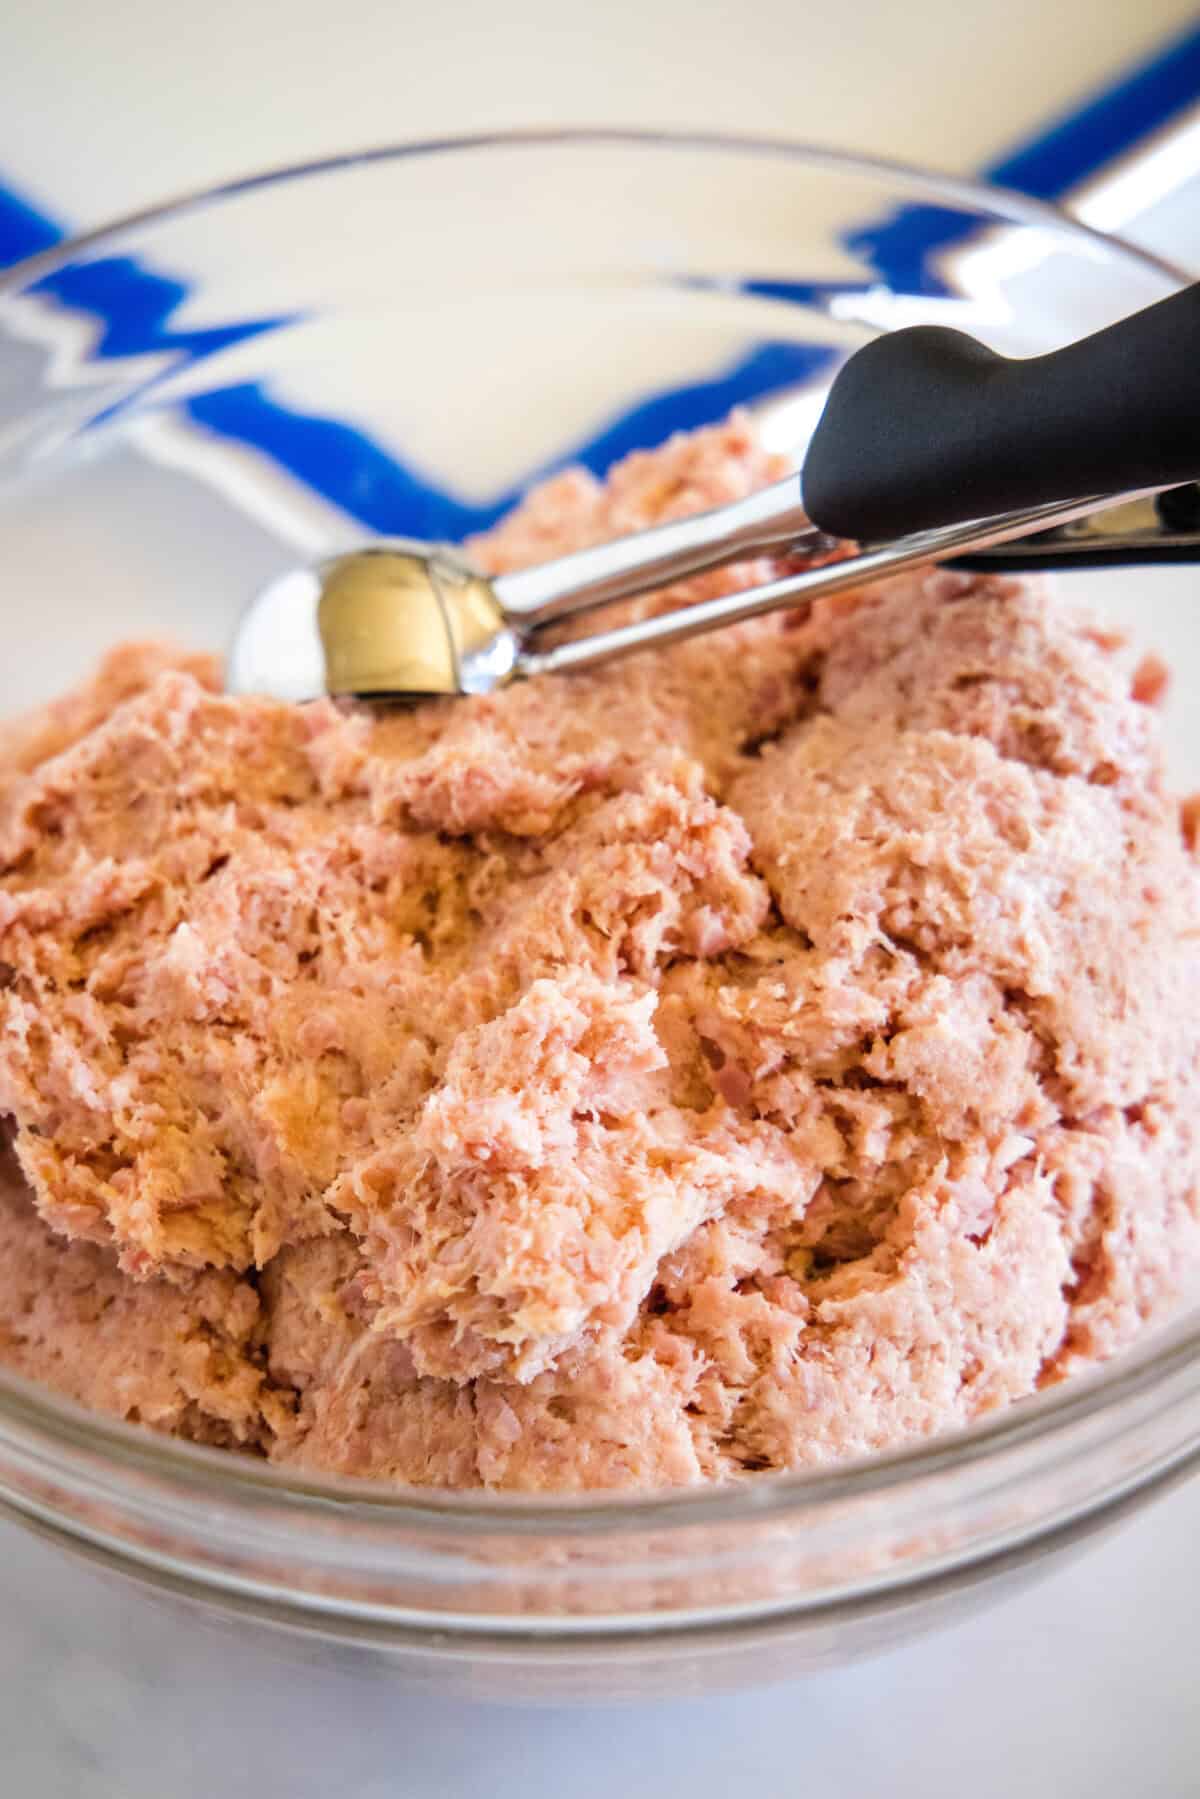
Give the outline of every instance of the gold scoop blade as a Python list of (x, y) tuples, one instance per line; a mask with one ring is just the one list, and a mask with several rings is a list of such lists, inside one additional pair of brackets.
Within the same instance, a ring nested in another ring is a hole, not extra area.
[[(446, 553), (384, 548), (340, 556), (325, 567), (317, 617), (329, 692), (361, 696), (438, 696), (488, 690), (504, 677), (495, 667), (496, 648), (508, 637), (507, 621), (487, 581)], [(486, 663), (486, 678), (478, 679), (481, 662)]]

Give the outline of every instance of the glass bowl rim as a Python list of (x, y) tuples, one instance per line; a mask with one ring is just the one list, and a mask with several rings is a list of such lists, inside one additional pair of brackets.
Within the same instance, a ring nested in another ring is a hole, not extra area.
[[(967, 1425), (830, 1466), (755, 1474), (744, 1479), (661, 1489), (605, 1490), (545, 1494), (395, 1485), (379, 1479), (295, 1471), (239, 1450), (192, 1443), (92, 1410), (22, 1376), (0, 1369), (0, 1449), (12, 1424), (17, 1445), (31, 1432), (40, 1447), (55, 1446), (68, 1455), (100, 1453), (108, 1469), (140, 1479), (169, 1477), (185, 1497), (218, 1500), (224, 1506), (328, 1519), (331, 1509), (374, 1522), (391, 1516), (418, 1535), (487, 1528), (516, 1536), (610, 1532), (616, 1535), (670, 1525), (758, 1525), (901, 1489), (922, 1481), (976, 1471), (1014, 1451), (1042, 1446), (1069, 1430), (1144, 1397), (1181, 1375), (1190, 1376), (1189, 1389), (1200, 1395), (1200, 1308), (1193, 1309), (1097, 1366), (998, 1408)], [(1200, 1459), (1200, 1437), (1158, 1469), (1163, 1474)]]
[[(544, 1495), (394, 1486), (378, 1480), (294, 1472), (236, 1451), (191, 1444), (89, 1409), (0, 1368), (0, 1441), (9, 1424), (67, 1452), (97, 1452), (122, 1473), (175, 1478), (186, 1493), (230, 1505), (281, 1507), (299, 1516), (328, 1517), (331, 1509), (375, 1518), (390, 1516), (419, 1532), (488, 1526), (518, 1534), (583, 1529), (617, 1534), (670, 1524), (762, 1523), (979, 1465), (1149, 1392), (1169, 1376), (1200, 1365), (1200, 1309), (1104, 1364), (953, 1431), (830, 1467), (754, 1475), (749, 1480), (667, 1490)], [(1040, 227), (1082, 245), (1089, 244), (1179, 286), (1190, 278), (1166, 259), (1081, 221), (1055, 205), (1000, 186), (782, 135), (629, 126), (582, 125), (508, 128), (378, 144), (277, 166), (188, 190), (69, 237), (0, 271), (0, 301), (83, 256), (99, 254), (129, 234), (301, 180), (414, 159), (500, 149), (605, 148), (760, 156), (808, 165), (813, 171), (903, 185), (915, 197), (973, 212), (998, 223)]]
[(1112, 252), (1182, 286), (1192, 277), (1154, 251), (1126, 242), (1120, 235), (1089, 225), (1055, 204), (998, 184), (924, 168), (904, 161), (827, 146), (786, 135), (594, 124), (573, 126), (516, 127), (373, 144), (301, 161), (274, 165), (220, 182), (189, 188), (75, 234), (0, 270), (0, 299), (129, 233), (298, 181), (415, 159), (497, 149), (614, 148), (756, 155), (807, 164), (815, 170), (878, 181), (897, 180), (928, 199), (993, 216), (999, 222), (1038, 226)]

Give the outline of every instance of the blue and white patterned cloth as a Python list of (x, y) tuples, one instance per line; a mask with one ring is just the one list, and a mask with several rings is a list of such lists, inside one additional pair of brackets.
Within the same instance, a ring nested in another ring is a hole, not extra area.
[[(1200, 31), (1197, 27), (981, 171), (985, 178), (1032, 196), (1076, 208), (1088, 222), (1142, 236), (1178, 264), (1200, 263)], [(394, 531), (397, 516), (426, 537), (454, 539), (490, 525), (513, 501), (509, 492), (474, 503), (405, 463), (396, 450), (255, 382), (204, 392), (185, 403), (184, 410), (205, 433), (249, 450), (293, 484), (369, 530)], [(42, 288), (58, 309), (81, 314), (98, 327), (92, 357), (116, 359), (169, 350), (180, 362), (203, 359), (270, 327), (276, 321), (258, 318), (187, 328), (175, 319), (188, 294), (187, 282), (168, 269), (146, 268), (128, 258), (105, 258), (46, 277)], [(605, 422), (602, 432), (561, 446), (561, 454), (601, 471), (623, 451), (664, 437), (780, 384), (779, 347), (767, 346), (695, 387), (670, 389)], [(881, 226), (867, 228), (852, 247), (876, 273), (897, 287), (919, 289), (931, 256), (962, 226), (958, 218), (932, 207), (908, 209)], [(55, 245), (68, 227), (4, 184), (0, 175), (0, 268)]]

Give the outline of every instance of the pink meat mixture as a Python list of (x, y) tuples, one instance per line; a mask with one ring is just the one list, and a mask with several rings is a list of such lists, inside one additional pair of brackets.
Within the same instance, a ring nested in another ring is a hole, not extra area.
[[(1163, 672), (1150, 661), (1131, 679), (1113, 641), (1033, 584), (938, 573), (901, 579), (794, 618), (775, 616), (590, 675), (539, 680), (495, 696), (388, 715), (222, 698), (216, 664), (152, 647), (118, 649), (86, 687), (0, 735), (0, 1111), (13, 1149), (0, 1167), (0, 1358), (85, 1403), (172, 1432), (298, 1465), (404, 1482), (535, 1490), (680, 1484), (826, 1462), (947, 1429), (1111, 1354), (1193, 1291), (1200, 1264), (1200, 884), (1178, 806), (1164, 790), (1155, 713)], [(603, 487), (577, 472), (545, 484), (472, 552), (497, 571), (743, 494), (781, 472), (738, 420), (627, 460)], [(765, 564), (703, 578), (647, 604), (669, 604), (774, 572)]]

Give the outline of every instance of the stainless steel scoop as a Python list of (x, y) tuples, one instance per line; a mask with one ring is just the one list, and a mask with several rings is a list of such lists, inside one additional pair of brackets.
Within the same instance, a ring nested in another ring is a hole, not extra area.
[[(490, 580), (453, 549), (387, 541), (281, 577), (259, 596), (242, 620), (226, 670), (229, 690), (299, 701), (330, 695), (399, 699), (486, 693), (531, 675), (589, 668), (777, 609), (794, 608), (922, 563), (947, 561), (1006, 568), (1200, 558), (1200, 463), (1200, 284), (1086, 340), (1044, 357), (1010, 362), (961, 333), (922, 327), (881, 337), (849, 359), (835, 381), (801, 473), (732, 504)], [(771, 583), (558, 642), (554, 627), (619, 601), (767, 550), (817, 562)], [(869, 545), (848, 559), (816, 561), (844, 537)]]

